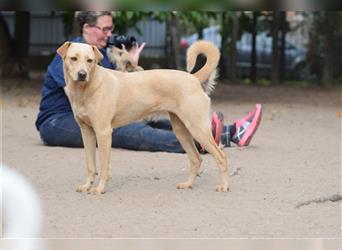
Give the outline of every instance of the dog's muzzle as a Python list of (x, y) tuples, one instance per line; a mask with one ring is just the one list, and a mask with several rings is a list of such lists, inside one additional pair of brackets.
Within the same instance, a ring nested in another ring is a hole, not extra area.
[(79, 81), (85, 81), (87, 77), (87, 72), (84, 70), (80, 70), (77, 75), (78, 82)]

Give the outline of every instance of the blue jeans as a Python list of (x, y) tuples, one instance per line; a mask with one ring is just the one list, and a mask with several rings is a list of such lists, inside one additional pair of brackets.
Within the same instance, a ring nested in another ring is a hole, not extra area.
[[(172, 131), (170, 121), (166, 120), (155, 122), (145, 123), (147, 122), (135, 122), (113, 130), (112, 137), (112, 147), (117, 148), (123, 148), (133, 150), (158, 151), (178, 153), (184, 153), (183, 149), (175, 135)], [(46, 145), (52, 146), (83, 147), (83, 142), (80, 129), (74, 117), (72, 112), (69, 113), (54, 115), (44, 122), (39, 128), (40, 136), (42, 140)]]

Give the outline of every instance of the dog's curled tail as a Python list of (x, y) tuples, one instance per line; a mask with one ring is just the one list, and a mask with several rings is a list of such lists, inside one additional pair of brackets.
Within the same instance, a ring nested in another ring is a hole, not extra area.
[(215, 87), (215, 80), (217, 71), (217, 67), (220, 57), (220, 53), (218, 48), (212, 43), (207, 41), (202, 40), (194, 43), (190, 46), (187, 52), (187, 71), (197, 77), (201, 83), (205, 91), (208, 95), (212, 92)]

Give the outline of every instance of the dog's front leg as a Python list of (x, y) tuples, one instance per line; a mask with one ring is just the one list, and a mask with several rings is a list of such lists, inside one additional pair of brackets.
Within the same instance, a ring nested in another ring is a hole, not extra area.
[(112, 139), (112, 130), (110, 126), (109, 128), (105, 129), (96, 130), (96, 136), (98, 144), (100, 160), (100, 181), (97, 187), (94, 187), (90, 189), (90, 193), (93, 194), (101, 194), (105, 193), (106, 184), (110, 178), (110, 170), (109, 166), (110, 162), (110, 155)]
[(96, 173), (96, 138), (95, 133), (93, 129), (87, 125), (81, 122), (79, 122), (79, 123), (81, 129), (82, 137), (86, 155), (87, 176), (85, 184), (79, 186), (76, 190), (78, 192), (84, 192), (89, 190), (94, 181)]

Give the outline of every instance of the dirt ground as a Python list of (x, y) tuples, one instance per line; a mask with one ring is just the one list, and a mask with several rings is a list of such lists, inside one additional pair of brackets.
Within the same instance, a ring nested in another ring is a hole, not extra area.
[(335, 194), (341, 194), (341, 90), (287, 86), (265, 87), (219, 84), (212, 98), (213, 109), (223, 111), (227, 124), (247, 114), (257, 102), (263, 104), (263, 117), (260, 127), (250, 145), (245, 148), (232, 147), (223, 149), (229, 158), (229, 172), (231, 176), (230, 193), (219, 193), (214, 190), (219, 181), (219, 171), (210, 155), (204, 155), (201, 173), (192, 190), (176, 190), (176, 184), (185, 180), (189, 172), (186, 154), (138, 152), (112, 148), (111, 162), (113, 179), (109, 182), (107, 194), (95, 196), (75, 192), (76, 186), (85, 180), (85, 158), (83, 149), (43, 146), (34, 125), (40, 96), (40, 78), (34, 78), (33, 82), (10, 80), (2, 80), (1, 112), (2, 116), (2, 162), (21, 173), (34, 185), (43, 205), (43, 224), (41, 234), (42, 238), (311, 238), (341, 238), (341, 202), (328, 200)]

